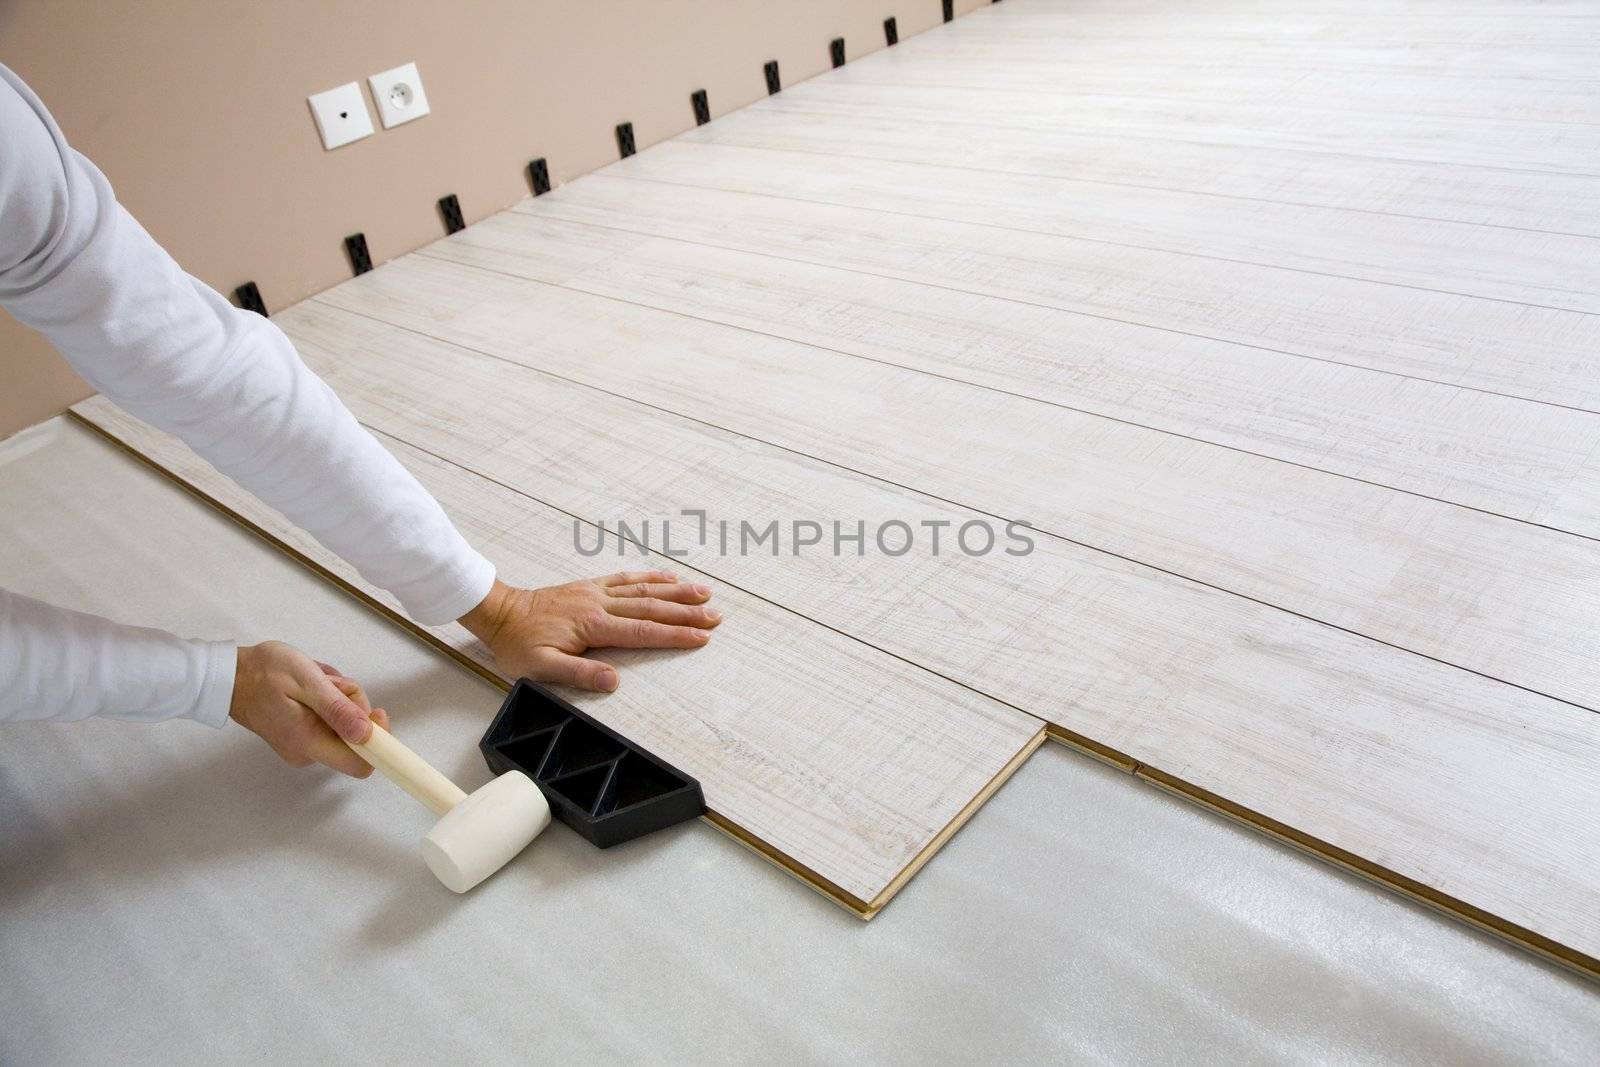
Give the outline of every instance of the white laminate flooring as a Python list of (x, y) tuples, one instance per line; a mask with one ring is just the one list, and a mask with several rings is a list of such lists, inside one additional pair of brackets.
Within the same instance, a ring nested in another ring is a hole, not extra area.
[[(572, 694), (586, 711), (698, 779), (712, 814), (817, 876), (840, 902), (869, 918), (965, 819), (982, 796), (1043, 740), (1043, 721), (737, 586), (712, 581), (728, 629), (694, 655), (606, 650), (602, 655), (621, 669), (625, 683), (613, 695)], [(429, 452), (430, 438), (403, 439), (374, 419), (380, 438), (440, 501), (468, 539), (486, 553), (506, 582), (534, 588), (624, 569), (673, 566), (688, 581), (717, 577), (666, 556), (580, 555), (574, 547), (594, 534), (575, 535), (571, 510), (509, 491), (501, 484)], [(394, 607), (385, 594), (364, 584), (354, 570), (232, 484), (220, 481), (192, 452), (95, 398), (76, 410), (186, 482), (204, 485), (213, 499), (385, 606)], [(454, 623), (429, 630), (438, 642), (493, 672), (497, 666), (485, 649)], [(393, 395), (401, 408), (415, 408), (404, 392)], [(342, 390), (367, 415), (354, 390)]]
[[(1468, 1063), (1593, 1062), (1600, 1057), (1600, 996), (1591, 984), (1052, 744), (1039, 752), (882, 917), (867, 926), (810, 895), (700, 823), (601, 852), (559, 824), (468, 898), (437, 886), (415, 851), (431, 817), (393, 786), (286, 767), (239, 729), (89, 723), (0, 729), (0, 1063), (100, 1065), (265, 1062), (755, 1062), (856, 1063), (1152, 1061)], [(470, 789), (489, 777), (474, 743), (501, 695), (83, 429), (60, 420), (0, 444), (0, 584), (66, 604), (188, 632), (253, 640), (275, 637), (317, 650), (367, 682), (412, 744)]]
[[(680, 546), (683, 564), (720, 582), (750, 621), (725, 624), (740, 672), (658, 658), (641, 671), (647, 703), (612, 702), (622, 724), (702, 775), (714, 809), (858, 902), (882, 903), (1014, 765), (1046, 722), (1126, 767), (1225, 807), (1586, 969), (1600, 969), (1600, 194), (1596, 194), (1599, 12), (1581, 3), (1222, 0), (1216, 4), (1008, 1), (801, 85), (498, 215), (276, 316), (307, 358), (507, 568), (538, 577), (563, 563), (519, 534), (564, 517), (636, 524), (700, 507), (717, 520), (1029, 521), (1040, 548), (1029, 557), (730, 553), (712, 542)], [(82, 414), (335, 573), (339, 566), (165, 442), (94, 402)], [(655, 722), (650, 701), (707, 700), (708, 714)]]

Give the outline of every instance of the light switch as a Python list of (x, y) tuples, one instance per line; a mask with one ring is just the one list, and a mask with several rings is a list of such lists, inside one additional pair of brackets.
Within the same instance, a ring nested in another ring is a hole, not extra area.
[(352, 82), (308, 97), (309, 104), (326, 149), (333, 149), (370, 135), (375, 131), (358, 83)]
[(383, 126), (387, 129), (429, 114), (429, 104), (415, 63), (408, 63), (369, 77), (369, 86)]

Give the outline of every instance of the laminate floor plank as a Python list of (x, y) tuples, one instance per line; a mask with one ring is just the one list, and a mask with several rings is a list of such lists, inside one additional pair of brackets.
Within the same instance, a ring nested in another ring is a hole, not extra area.
[[(974, 802), (1041, 740), (1041, 721), (720, 582), (715, 599), (731, 622), (705, 648), (685, 653), (607, 651), (605, 658), (622, 666), (624, 683), (613, 695), (569, 694), (586, 711), (700, 779), (711, 810), (856, 898), (856, 906), (876, 910)], [(466, 536), (494, 562), (502, 579), (539, 587), (627, 567), (678, 566), (688, 580), (700, 580), (674, 560), (583, 556), (576, 551), (570, 516), (463, 471), (391, 437), (383, 441), (439, 500)], [(176, 440), (151, 429), (97, 396), (73, 408), (81, 417), (391, 611), (398, 610), (392, 598), (364, 582), (348, 565), (216, 472)], [(457, 625), (429, 628), (434, 640), (495, 671), (489, 652)]]
[(1382, 114), (1375, 112), (1336, 113), (1320, 108), (1299, 108), (1268, 102), (1190, 100), (1177, 91), (1173, 97), (1104, 94), (1066, 95), (1007, 89), (980, 90), (926, 85), (848, 84), (843, 79), (823, 78), (799, 84), (751, 107), (758, 109), (841, 114), (913, 123), (926, 114), (980, 121), (985, 118), (1008, 127), (1031, 130), (1039, 137), (1095, 133), (1246, 146), (1307, 149), (1382, 159), (1489, 166), (1594, 176), (1599, 170), (1600, 123), (1541, 123), (1504, 119)]
[[(1600, 611), (1600, 546), (1597, 542), (1165, 434), (828, 351), (445, 263), (425, 263), (417, 255), (315, 299), (608, 391), (996, 516), (1027, 521), (1044, 531), (1549, 695), (1600, 709), (1600, 629), (1590, 624)], [(292, 327), (311, 310), (302, 305), (287, 326), (301, 347), (321, 345), (331, 366), (336, 345)], [(391, 346), (400, 339), (354, 334), (361, 344)]]
[[(274, 315), (316, 369), (512, 579), (534, 584), (666, 558), (720, 585), (724, 630), (693, 656), (633, 654), (620, 693), (587, 699), (596, 713), (701, 777), (720, 824), (862, 913), (882, 905), (1050, 730), (1105, 759), (1591, 972), (1600, 967), (1600, 481), (1600, 134), (1600, 78), (1584, 65), (1600, 38), (1600, 10), (1585, 0), (1523, 5), (1506, 0), (1225, 0), (1198, 6), (1163, 0), (1012, 0), (807, 81)], [(79, 414), (380, 606), (383, 596), (171, 441), (93, 400)], [(485, 651), (449, 627), (427, 638), (482, 666)], [(896, 555), (880, 535), (898, 525), (920, 550)], [(1001, 531), (987, 553), (966, 548), (972, 529)]]
[[(1600, 948), (1600, 924), (1587, 906), (1587, 888), (1600, 868), (1600, 716), (1077, 546), (1041, 537), (1031, 556), (912, 555), (893, 562), (818, 554), (721, 553), (686, 539), (687, 565), (934, 669), (1045, 717), (1066, 728), (1585, 954)], [(815, 517), (961, 524), (981, 515), (697, 423), (313, 302), (278, 316), (309, 363), (334, 385), (363, 422), (471, 472), (428, 482), (456, 515), (513, 486), (588, 519), (674, 517), (686, 501), (717, 519)], [(569, 447), (571, 432), (525, 433), (527, 411), (552, 430), (585, 427), (583, 449)], [(481, 530), (497, 545), (520, 542), (517, 527), (489, 521)], [(470, 420), (457, 417), (463, 406), (489, 394), (500, 400)]]
[(1019, 36), (1090, 36), (1107, 41), (1125, 37), (1186, 38), (1234, 37), (1269, 38), (1314, 36), (1320, 40), (1376, 40), (1426, 43), (1497, 42), (1517, 45), (1560, 42), (1592, 36), (1598, 29), (1594, 7), (1580, 0), (1565, 4), (1516, 7), (1499, 0), (1476, 5), (1443, 3), (1432, 5), (1377, 2), (1357, 5), (1323, 4), (1232, 4), (1176, 5), (1165, 0), (1131, 3), (1077, 3), (1066, 5), (1024, 2), (1009, 7), (979, 8), (977, 22), (987, 30)]
[[(1218, 197), (1129, 186), (1104, 186), (1001, 173), (972, 174), (966, 181), (953, 181), (949, 169), (852, 159), (834, 177), (868, 183), (867, 174), (896, 173), (898, 199), (905, 208), (925, 215), (925, 205), (965, 194), (967, 211), (982, 211), (981, 220), (1034, 232), (1303, 272), (1585, 312), (1600, 311), (1600, 239), (1552, 232), (1525, 232), (1430, 219), (1384, 216), (1303, 205)], [(767, 165), (774, 175), (761, 181), (763, 190), (777, 190), (784, 174), (802, 190), (809, 171), (795, 169), (795, 159), (748, 153), (738, 158), (742, 174), (758, 174)], [(727, 178), (720, 168), (707, 175), (709, 187)], [(1011, 205), (1010, 210), (983, 210), (989, 201)], [(1552, 209), (1550, 227), (1563, 224), (1559, 214)], [(945, 191), (924, 196), (922, 185)]]
[(933, 61), (989, 62), (998, 65), (1012, 59), (1051, 66), (1056, 74), (1101, 68), (1158, 67), (1174, 70), (1186, 84), (1191, 68), (1201, 76), (1223, 76), (1231, 68), (1247, 78), (1261, 71), (1282, 70), (1300, 63), (1303, 70), (1341, 70), (1373, 74), (1448, 78), (1476, 74), (1488, 85), (1505, 78), (1520, 78), (1538, 85), (1568, 84), (1575, 88), (1600, 82), (1593, 66), (1582, 61), (1584, 48), (1600, 36), (1600, 32), (1580, 33), (1565, 41), (1508, 46), (1482, 41), (1408, 41), (1393, 37), (1363, 41), (1329, 40), (1320, 32), (1279, 32), (1270, 37), (1250, 38), (1206, 28), (1210, 22), (1194, 23), (1191, 36), (1181, 39), (1156, 33), (1064, 35), (1050, 32), (1042, 26), (997, 28), (992, 16), (962, 19), (936, 35), (918, 35), (898, 47), (868, 54), (883, 57), (882, 64), (929, 64)]
[[(855, 207), (826, 203), (836, 174), (863, 161), (794, 175), (811, 189), (805, 201), (780, 192), (759, 192), (726, 157), (701, 156), (700, 181), (722, 181), (728, 188), (711, 189), (661, 180), (662, 176), (682, 176), (688, 154), (704, 151), (674, 141), (511, 210), (614, 230), (683, 240), (1013, 300), (1589, 410), (1600, 410), (1600, 316), (1541, 308), (1035, 233), (931, 216), (945, 203), (998, 203), (976, 186), (955, 190), (925, 184), (927, 200), (913, 202), (885, 187), (836, 179)], [(762, 187), (790, 190), (764, 163)]]
[[(1028, 129), (1008, 127), (1003, 117), (984, 122), (965, 117), (946, 119), (930, 113), (911, 126), (899, 119), (770, 109), (743, 109), (686, 134), (675, 143), (689, 142), (789, 152), (800, 166), (841, 158), (861, 158), (944, 167), (953, 181), (980, 182), (990, 171), (1057, 179), (1069, 184), (1114, 184), (1193, 193), (1597, 237), (1600, 233), (1600, 181), (1584, 175), (1534, 173), (1503, 168), (1372, 159), (1326, 152), (1196, 142), (1105, 133), (1061, 133), (1044, 140)], [(982, 154), (973, 152), (974, 132), (981, 129)]]
[[(1001, 74), (1004, 62), (1015, 59), (1050, 66), (1050, 74), (1069, 75), (1086, 69), (1145, 66), (1146, 72), (1171, 69), (1173, 84), (1192, 85), (1191, 68), (1199, 79), (1236, 73), (1246, 79), (1262, 71), (1359, 71), (1384, 76), (1477, 76), (1480, 85), (1494, 85), (1501, 79), (1522, 79), (1522, 90), (1564, 84), (1577, 89), (1600, 81), (1593, 65), (1583, 61), (1583, 51), (1600, 39), (1600, 19), (1570, 20), (1566, 37), (1507, 41), (1495, 36), (1442, 38), (1428, 31), (1442, 20), (1436, 15), (1390, 24), (1383, 32), (1364, 35), (1349, 33), (1365, 16), (1307, 18), (1293, 14), (1270, 19), (1269, 34), (1242, 35), (1239, 22), (1209, 8), (1188, 13), (1168, 12), (1159, 21), (1130, 19), (1079, 21), (1077, 32), (1062, 32), (1060, 23), (1032, 16), (1026, 3), (1013, 12), (980, 10), (935, 34), (917, 35), (897, 48), (875, 53), (874, 64), (922, 66), (927, 60), (986, 61), (995, 65), (987, 74)], [(1506, 85), (1508, 95), (1516, 95), (1518, 88)], [(868, 69), (864, 57), (857, 69)], [(1187, 31), (1175, 37), (1174, 27)]]
[[(1600, 415), (1186, 335), (991, 297), (663, 238), (650, 238), (508, 211), (423, 251), (422, 256), (459, 262), (919, 370), (1524, 520), (1600, 538), (1600, 520), (1581, 503), (1600, 493)], [(444, 298), (473, 307), (478, 280), (434, 272), (413, 256), (394, 269), (425, 293), (448, 292), (450, 297), (386, 298), (380, 316), (425, 330), (450, 314)], [(579, 273), (561, 269), (583, 248), (606, 249), (606, 257)], [(405, 293), (404, 283), (385, 278), (384, 294)], [(365, 306), (351, 290), (349, 307)], [(473, 343), (494, 338), (477, 332)]]
[[(919, 35), (895, 49), (871, 53), (871, 65), (857, 65), (852, 76), (889, 69), (918, 75), (944, 61), (994, 63), (985, 75), (1005, 75), (1003, 64), (1013, 60), (1052, 66), (1058, 73), (1070, 73), (1089, 67), (1111, 69), (1143, 67), (1147, 77), (1141, 89), (1150, 90), (1149, 70), (1152, 64), (1174, 72), (1173, 84), (1193, 85), (1192, 77), (1225, 76), (1230, 69), (1251, 77), (1261, 72), (1310, 69), (1386, 76), (1477, 77), (1490, 81), (1504, 80), (1511, 96), (1530, 81), (1540, 86), (1600, 87), (1600, 76), (1587, 54), (1600, 32), (1542, 44), (1483, 41), (1413, 41), (1391, 34), (1366, 40), (1329, 39), (1325, 32), (1289, 32), (1275, 28), (1270, 36), (1245, 37), (1230, 29), (1219, 30), (1208, 13), (1182, 38), (1150, 31), (1142, 34), (1064, 34), (1041, 31), (1040, 25), (997, 28), (994, 17), (964, 18), (937, 35)], [(1347, 102), (1332, 99), (1331, 107)]]
[(1068, 36), (1041, 31), (1045, 24), (982, 10), (936, 34), (921, 35), (900, 46), (863, 57), (836, 80), (844, 83), (1023, 89), (1032, 92), (1162, 97), (1249, 103), (1268, 98), (1280, 105), (1332, 110), (1499, 117), (1536, 122), (1594, 122), (1600, 83), (1591, 55), (1600, 38), (1600, 24), (1592, 21), (1566, 39), (1549, 44), (1415, 41), (1400, 27), (1385, 40), (1366, 44), (1327, 39), (1328, 25), (1297, 33), (1288, 26), (1265, 39), (1220, 36), (1210, 11), (1192, 21), (1184, 38), (1149, 33), (1125, 38), (1099, 34)]
[[(1198, 59), (1192, 46), (1186, 50), (1189, 61), (1153, 55), (1129, 62), (1063, 62), (1044, 45), (1027, 50), (1004, 44), (996, 47), (907, 48), (874, 55), (870, 64), (864, 61), (840, 84), (990, 91), (1003, 90), (1074, 97), (1107, 97), (1252, 105), (1267, 99), (1284, 111), (1306, 110), (1327, 114), (1387, 114), (1463, 123), (1486, 119), (1530, 123), (1593, 123), (1600, 112), (1600, 81), (1577, 77), (1451, 74), (1321, 65), (1316, 55), (1293, 51), (1246, 67), (1225, 54)], [(1152, 82), (1152, 63), (1167, 74), (1166, 82)]]

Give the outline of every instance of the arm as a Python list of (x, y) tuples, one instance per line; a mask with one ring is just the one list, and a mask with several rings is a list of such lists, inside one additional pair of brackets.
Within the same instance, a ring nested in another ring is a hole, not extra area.
[(488, 595), (495, 575), (489, 562), (467, 545), (429, 493), (354, 420), (330, 388), (302, 363), (286, 336), (265, 318), (233, 307), (217, 293), (186, 274), (116, 201), (109, 184), (94, 165), (71, 149), (41, 103), (11, 72), (0, 65), (0, 124), (6, 146), (0, 154), (0, 300), (19, 320), (43, 333), (90, 383), (132, 414), (183, 439), (195, 452), (355, 566), (368, 581), (394, 593), (410, 616), (429, 625), (462, 617)]
[(184, 640), (158, 630), (119, 625), (96, 616), (64, 609), (0, 589), (0, 723), (43, 719), (72, 720), (104, 715), (142, 723), (182, 717), (220, 726), (227, 720), (235, 679), (236, 652), (233, 643)]
[(335, 732), (359, 741), (369, 735), (368, 717), (387, 727), (385, 712), (372, 709), (359, 685), (277, 641), (237, 648), (233, 643), (181, 639), (163, 631), (119, 624), (90, 614), (68, 610), (0, 589), (0, 723), (43, 720), (68, 721), (100, 716), (144, 723), (184, 717), (219, 727), (232, 718), (259, 735), (285, 760), (298, 766), (315, 761), (362, 779), (371, 769), (341, 742)]
[[(711, 591), (652, 571), (529, 591), (498, 582), (491, 564), (467, 544), (434, 500), (353, 418), (330, 388), (303, 364), (287, 338), (265, 318), (238, 309), (181, 269), (117, 202), (103, 174), (69, 147), (43, 105), (6, 67), (0, 68), (0, 304), (46, 336), (87, 380), (123, 408), (184, 440), (195, 452), (355, 566), (368, 581), (395, 594), (408, 614), (427, 625), (457, 619), (491, 648), (505, 673), (608, 691), (619, 681), (613, 667), (582, 655), (595, 646), (698, 648), (720, 616), (703, 606)], [(116, 677), (150, 675), (128, 718), (184, 715), (220, 724), (220, 682), (198, 695), (197, 675), (221, 679), (236, 657), (230, 713), (293, 763), (313, 759), (347, 769), (335, 736), (364, 741), (370, 709), (357, 685), (277, 642), (240, 650), (95, 621), (47, 622), (38, 604), (16, 634), (29, 634), (27, 648), (64, 641), (57, 653), (20, 660), (19, 689), (31, 694), (25, 711), (0, 704), (0, 717), (73, 718), (105, 712), (121, 698)], [(73, 636), (90, 633), (100, 656), (97, 687), (76, 684), (85, 659)], [(329, 729), (307, 719), (309, 707)]]
[[(329, 388), (304, 366), (281, 331), (261, 317), (238, 310), (182, 271), (118, 204), (100, 171), (70, 149), (41, 103), (8, 69), (0, 66), (0, 300), (21, 321), (43, 332), (85, 378), (131, 412), (181, 437), (205, 458), (355, 564), (369, 580), (392, 590), (421, 621), (440, 622), (463, 615), (484, 599), (493, 584), (492, 566), (468, 547), (430, 496), (356, 423)], [(78, 719), (101, 715), (145, 722), (184, 716), (219, 727), (231, 717), (260, 735), (292, 764), (316, 760), (361, 777), (368, 770), (334, 735), (364, 740), (372, 711), (359, 687), (278, 642), (236, 649), (232, 643), (183, 640), (160, 631), (118, 624), (0, 591), (0, 721)]]

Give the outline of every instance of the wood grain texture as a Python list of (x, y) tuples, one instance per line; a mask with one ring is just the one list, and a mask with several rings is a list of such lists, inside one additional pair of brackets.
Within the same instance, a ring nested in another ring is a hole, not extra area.
[[(1302, 149), (1208, 143), (1126, 133), (1055, 133), (1044, 139), (1033, 131), (1008, 125), (1004, 116), (984, 118), (929, 109), (911, 126), (900, 118), (830, 113), (819, 105), (805, 108), (754, 108), (737, 111), (682, 136), (678, 141), (774, 150), (817, 157), (856, 157), (935, 165), (959, 173), (1000, 171), (1053, 178), (1069, 183), (1108, 183), (1482, 224), (1600, 236), (1600, 188), (1591, 176), (1522, 171), (1503, 167), (1384, 160)], [(974, 136), (982, 137), (982, 154), (973, 152)]]
[[(887, 69), (902, 70), (905, 77), (924, 76), (954, 63), (982, 64), (981, 73), (992, 78), (1004, 77), (1011, 64), (1038, 65), (1052, 76), (1071, 76), (1083, 71), (1139, 69), (1146, 74), (1141, 90), (1169, 91), (1175, 85), (1200, 92), (1235, 77), (1240, 88), (1255, 88), (1252, 78), (1292, 71), (1297, 73), (1346, 72), (1380, 76), (1350, 91), (1397, 85), (1400, 103), (1410, 96), (1410, 83), (1388, 81), (1393, 75), (1474, 76), (1482, 86), (1493, 87), (1502, 103), (1515, 104), (1518, 94), (1563, 87), (1575, 92), (1598, 84), (1581, 35), (1563, 42), (1521, 43), (1509, 47), (1497, 41), (1415, 41), (1394, 36), (1395, 31), (1365, 40), (1328, 36), (1275, 24), (1270, 36), (1245, 36), (1209, 11), (1189, 21), (1191, 32), (1181, 37), (1146, 34), (1131, 37), (1107, 31), (1088, 35), (1056, 32), (1047, 20), (1028, 19), (1025, 8), (1020, 12), (998, 11), (962, 21), (936, 36), (920, 37), (880, 59), (862, 59), (840, 80), (868, 79)], [(1153, 64), (1172, 71), (1170, 83), (1152, 85), (1148, 76)], [(1323, 106), (1355, 109), (1347, 97), (1322, 101)], [(1527, 119), (1526, 105), (1511, 117)]]
[[(818, 875), (858, 911), (874, 912), (905, 869), (970, 813), (969, 804), (1039, 741), (1040, 721), (720, 582), (715, 596), (728, 621), (726, 630), (693, 654), (606, 652), (623, 669), (624, 683), (613, 695), (571, 694), (586, 711), (700, 779), (709, 805), (720, 817)], [(503, 580), (530, 586), (554, 585), (580, 575), (622, 569), (615, 556), (584, 558), (574, 550), (571, 517), (388, 437), (383, 441), (439, 500), (466, 537), (494, 562)], [(179, 442), (140, 423), (98, 397), (76, 406), (75, 413), (373, 600), (396, 611), (394, 599), (364, 583), (346, 564), (213, 470)], [(488, 651), (454, 624), (429, 630), (434, 640), (494, 671)], [(634, 558), (629, 567), (680, 566), (678, 560)]]
[[(1036, 304), (1563, 405), (1600, 411), (1600, 316), (1190, 256), (902, 213), (906, 199), (886, 188), (841, 180), (853, 200), (877, 205), (845, 207), (818, 201), (832, 174), (856, 165), (848, 160), (822, 174), (810, 170), (782, 180), (778, 168), (762, 168), (776, 195), (736, 188), (735, 166), (707, 162), (698, 169), (734, 192), (625, 178), (676, 154), (680, 144), (665, 145), (513, 210), (608, 228), (674, 238)], [(936, 201), (951, 198), (991, 200), (976, 181), (968, 194), (941, 180), (927, 194)]]
[[(539, 539), (565, 515), (630, 527), (617, 567), (673, 520), (681, 563), (724, 584), (729, 667), (698, 657), (652, 660), (642, 685), (596, 704), (718, 787), (736, 835), (862, 905), (893, 890), (1038, 739), (1038, 725), (1136, 773), (1584, 968), (1600, 973), (1600, 610), (1600, 201), (1593, 187), (1600, 127), (1579, 118), (1600, 85), (1585, 67), (1600, 16), (1577, 0), (1550, 3), (1224, 0), (1198, 7), (1157, 0), (1008, 0), (922, 42), (843, 68), (487, 221), (276, 316), (307, 359), (503, 565), (536, 582), (573, 569)], [(942, 554), (798, 550), (799, 522), (876, 528), (893, 519), (947, 537)], [(92, 406), (84, 412), (292, 545), (293, 532), (160, 441)], [(784, 549), (740, 551), (684, 533), (686, 508), (719, 520), (792, 528)], [(1036, 523), (1033, 553), (970, 555), (951, 547), (951, 530), (1011, 519)], [(682, 692), (716, 691), (710, 714), (682, 707)]]
[[(1600, 946), (1600, 930), (1584, 902), (1600, 863), (1600, 717), (1077, 546), (1041, 539), (1039, 551), (1023, 559), (945, 555), (863, 563), (855, 557), (735, 555), (687, 544), (688, 562), (707, 573), (977, 687), (1182, 779), (1586, 952)], [(382, 432), (401, 431), (422, 449), (574, 512), (597, 518), (670, 517), (689, 500), (713, 517), (859, 519), (872, 526), (889, 518), (958, 524), (981, 516), (698, 423), (312, 302), (279, 316), (308, 361), (340, 391), (360, 419)], [(562, 445), (569, 435), (523, 433), (524, 412), (536, 408), (546, 428), (588, 427), (581, 452)], [(490, 392), (502, 399), (479, 418), (463, 421), (451, 414)], [(575, 327), (551, 321), (552, 339)]]
[(1043, 139), (1059, 134), (1112, 133), (1219, 144), (1339, 153), (1374, 159), (1500, 167), (1593, 176), (1600, 128), (1586, 123), (1532, 123), (1500, 119), (1376, 112), (1341, 112), (1280, 106), (1270, 102), (1220, 102), (1153, 96), (1044, 94), (1018, 89), (977, 89), (920, 85), (846, 85), (828, 77), (786, 91), (782, 99), (758, 103), (752, 107), (883, 117), (909, 122), (930, 112), (949, 117), (988, 114), (1002, 126), (1030, 130)]
[[(1302, 110), (1330, 115), (1391, 113), (1430, 118), (1550, 123), (1591, 121), (1600, 107), (1600, 87), (1578, 51), (1560, 50), (1529, 60), (1530, 68), (1541, 58), (1550, 68), (1541, 80), (1512, 73), (1472, 74), (1470, 53), (1456, 62), (1434, 56), (1398, 62), (1385, 56), (1352, 58), (1303, 47), (1197, 49), (1195, 41), (1175, 42), (1163, 49), (1142, 45), (1107, 55), (1104, 43), (1089, 40), (1076, 50), (1057, 41), (987, 43), (956, 28), (950, 33), (882, 53), (853, 67), (839, 82), (851, 85), (881, 84), (975, 91), (1006, 90), (1040, 94), (1252, 104), (1269, 99), (1281, 111)], [(1152, 66), (1165, 71), (1166, 83), (1152, 82)]]
[(1537, 5), (1538, 18), (1518, 17), (1516, 8), (1501, 0), (1484, 3), (1354, 3), (1234, 4), (1178, 5), (1162, 0), (1146, 3), (1101, 3), (1082, 1), (1070, 5), (1027, 3), (982, 9), (982, 19), (971, 19), (961, 29), (974, 36), (1010, 40), (1089, 41), (1111, 49), (1123, 43), (1199, 42), (1203, 43), (1252, 42), (1281, 46), (1285, 41), (1330, 46), (1448, 49), (1469, 46), (1520, 51), (1580, 47), (1596, 33), (1593, 6), (1580, 2)]
[[(1164, 251), (1216, 262), (1276, 267), (1322, 275), (1583, 312), (1600, 312), (1600, 239), (1556, 233), (1531, 233), (1439, 220), (1401, 217), (1125, 186), (1064, 184), (1057, 179), (985, 173), (982, 181), (952, 182), (947, 169), (872, 160), (842, 160), (827, 168), (832, 181), (821, 184), (791, 158), (723, 150), (733, 160), (715, 166), (712, 178), (686, 184), (861, 206), (1153, 251)], [(645, 163), (617, 172), (660, 177)], [(829, 197), (820, 189), (850, 189), (847, 197)], [(1552, 226), (1561, 221), (1552, 210)]]
[[(1583, 503), (1600, 492), (1600, 415), (1547, 405), (1080, 314), (676, 240), (647, 238), (510, 211), (397, 265), (413, 279), (375, 284), (387, 320), (423, 328), (452, 316), (451, 301), (469, 309), (478, 280), (429, 270), (421, 257), (458, 262), (919, 370), (1424, 495), (1539, 524), (1600, 536), (1600, 521)], [(580, 274), (563, 270), (569, 248), (607, 248), (608, 256)], [(473, 343), (494, 338), (479, 330)]]
[[(1600, 630), (1589, 624), (1600, 610), (1600, 543), (1165, 434), (726, 327), (440, 263), (416, 256), (317, 299), (691, 418), (990, 515), (1029, 521), (1042, 530), (1589, 707), (1600, 707)], [(308, 331), (298, 325), (316, 312), (308, 303), (280, 318), (303, 351), (321, 352), (329, 373), (343, 374), (343, 349), (393, 350), (405, 341), (391, 331), (372, 336), (346, 322), (334, 341), (323, 317)], [(351, 371), (347, 388), (362, 390), (361, 371)]]

